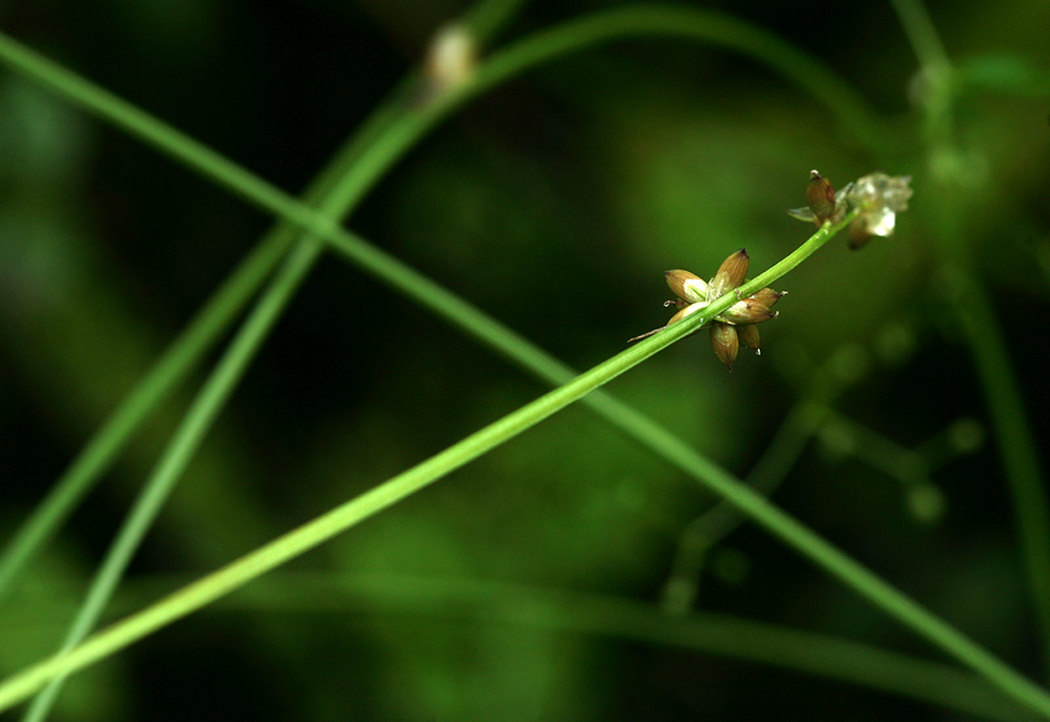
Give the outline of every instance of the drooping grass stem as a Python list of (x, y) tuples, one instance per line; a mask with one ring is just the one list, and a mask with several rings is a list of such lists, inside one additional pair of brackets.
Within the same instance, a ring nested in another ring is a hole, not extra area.
[[(735, 301), (734, 294), (728, 294), (701, 311), (630, 348), (584, 374), (466, 438), (430, 459), (273, 541), (89, 639), (68, 652), (31, 667), (0, 685), (0, 711), (18, 702), (50, 680), (75, 671), (200, 608), (394, 504), (517, 435), (697, 329)], [(661, 428), (656, 430), (667, 459), (682, 467), (759, 524), (894, 617), (997, 685), (1009, 696), (1050, 719), (1050, 697), (1043, 690), (770, 503)], [(827, 225), (774, 269), (793, 268), (849, 222), (849, 217), (835, 227)], [(771, 269), (757, 278), (765, 285), (781, 277)]]
[[(822, 66), (769, 33), (719, 13), (685, 8), (654, 6), (643, 8), (623, 8), (594, 14), (517, 43), (482, 65), (474, 81), (423, 108), (406, 107), (403, 92), (413, 81), (412, 77), (366, 123), (301, 203), (184, 134), (0, 33), (0, 60), (267, 211), (283, 218), (283, 223), (248, 256), (146, 376), (82, 449), (44, 502), (30, 515), (0, 556), (0, 602), (29, 558), (50, 538), (113, 460), (136, 428), (190, 370), (244, 306), (292, 242), (291, 224), (332, 241), (342, 254), (371, 273), (504, 352), (548, 381), (559, 384), (572, 376), (571, 370), (410, 268), (338, 227), (335, 218), (343, 217), (388, 168), (456, 106), (535, 65), (593, 45), (631, 36), (662, 34), (715, 43), (760, 58), (823, 101), (858, 137), (872, 140), (876, 123), (852, 89)], [(481, 35), (496, 31), (500, 20), (512, 15), (521, 0), (491, 0), (468, 12), (468, 23)], [(329, 217), (310, 208), (324, 196), (333, 214)]]

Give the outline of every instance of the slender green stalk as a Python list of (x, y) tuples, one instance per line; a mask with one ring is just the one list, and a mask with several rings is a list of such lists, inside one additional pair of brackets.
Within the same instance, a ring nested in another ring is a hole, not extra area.
[(498, 34), (500, 30), (509, 26), (525, 4), (525, 0), (490, 0), (476, 3), (465, 11), (460, 22), (469, 29), (473, 35), (483, 41), (490, 41)]
[[(825, 102), (860, 137), (872, 137), (875, 125), (865, 107), (848, 86), (813, 60), (767, 33), (720, 14), (688, 9), (655, 6), (598, 13), (515, 45), (480, 68), (477, 80), (421, 109), (408, 109), (404, 102), (404, 90), (416, 80), (411, 76), (361, 129), (308, 199), (316, 202), (341, 175), (337, 191), (327, 196), (335, 217), (345, 216), (382, 173), (455, 106), (534, 65), (591, 45), (637, 34), (667, 34), (708, 41), (759, 57)], [(333, 222), (173, 128), (0, 33), (0, 60), (259, 206), (303, 228), (334, 241), (342, 254), (378, 277), (501, 350), (543, 378), (559, 384), (571, 377), (572, 370), (402, 263), (336, 227)], [(246, 303), (291, 241), (286, 224), (249, 256), (117, 410), (94, 435), (0, 556), (0, 601), (10, 589), (15, 576), (51, 536), (110, 464), (130, 435), (188, 371)], [(495, 31), (499, 21), (514, 13), (521, 0), (494, 0), (468, 13), (468, 22), (481, 37)], [(622, 420), (616, 423), (630, 433), (630, 415), (617, 408), (608, 411)]]
[[(666, 612), (677, 615), (691, 613), (697, 598), (701, 573), (708, 551), (748, 520), (736, 507), (724, 500), (720, 500), (712, 507), (691, 521), (680, 534), (670, 573), (663, 590), (663, 607)], [(822, 422), (825, 414), (824, 409), (809, 399), (797, 403), (787, 415), (760, 458), (744, 481), (757, 492), (768, 499), (777, 490)]]
[(850, 455), (860, 461), (896, 480), (903, 486), (907, 486), (929, 481), (929, 467), (920, 453), (898, 443), (832, 409), (824, 409), (827, 418), (828, 425), (851, 438)]
[[(282, 220), (260, 240), (256, 247), (247, 255), (128, 395), (90, 438), (52, 488), (0, 552), (0, 605), (10, 593), (17, 576), (37, 552), (50, 540), (79, 503), (111, 466), (136, 429), (169, 395), (178, 383), (184, 379), (248, 303), (291, 246), (300, 231), (295, 224)], [(346, 170), (360, 155), (368, 140), (390, 121), (391, 107), (401, 103), (388, 103), (342, 147), (328, 167), (320, 173), (306, 193), (304, 198), (312, 205), (317, 205)]]
[(324, 218), (270, 184), (171, 126), (161, 123), (148, 114), (97, 85), (83, 79), (0, 32), (0, 61), (51, 89), (95, 115), (118, 126), (126, 132), (137, 137), (199, 173), (213, 179), (252, 204), (268, 210), (312, 232), (324, 233), (333, 231), (338, 225)]
[(707, 9), (653, 3), (600, 11), (561, 24), (514, 45), (494, 56), (480, 69), (475, 84), (482, 86), (501, 81), (507, 73), (513, 73), (582, 49), (634, 37), (660, 37), (700, 41), (737, 52), (766, 65), (774, 72), (783, 76), (826, 107), (841, 124), (869, 149), (880, 150), (896, 143), (883, 129), (863, 97), (850, 85), (827, 67), (771, 32), (723, 13)]
[[(243, 260), (167, 350), (90, 439), (0, 553), (0, 604), (10, 592), (17, 575), (54, 534), (112, 463), (139, 425), (168, 397), (175, 385), (187, 376), (207, 350), (230, 325), (290, 247), (301, 226), (283, 219)], [(9, 64), (200, 173), (255, 199), (265, 208), (264, 198), (281, 194), (266, 183), (165, 124), (47, 60), (0, 33), (0, 58)], [(304, 196), (307, 202), (315, 206), (371, 143), (403, 111), (404, 93), (398, 90), (340, 150), (326, 170), (321, 173)]]
[[(91, 640), (75, 647), (68, 645), (59, 655), (0, 686), (0, 711), (29, 695), (46, 683), (56, 684), (73, 671), (218, 598), (329, 539), (421, 489), (536, 424), (679, 339), (694, 332), (709, 319), (728, 308), (737, 298), (729, 293), (700, 312), (625, 351), (579, 377), (474, 434), (419, 465), (293, 531), (261, 547), (176, 594), (118, 626), (118, 635), (103, 633), (92, 639), (110, 640), (101, 646)], [(253, 353), (321, 246), (315, 245), (293, 255), (271, 287), (196, 400), (147, 485), (147, 493), (137, 502), (92, 590), (91, 598), (80, 615), (70, 638), (84, 633), (101, 610), (100, 603), (108, 600), (131, 553), (155, 515)], [(834, 234), (827, 225), (792, 255), (806, 258)], [(55, 692), (37, 697), (38, 708), (45, 711)], [(55, 667), (54, 660), (65, 660), (68, 664)], [(794, 266), (783, 262), (778, 267)]]
[(1043, 642), (1044, 664), (1050, 665), (1050, 518), (1044, 471), (1040, 467), (1038, 445), (1029, 422), (1023, 395), (1007, 352), (1007, 342), (983, 283), (976, 274), (968, 274), (967, 290), (957, 309), (973, 356), (989, 410), (1013, 506), (1015, 523), (1027, 570), (1036, 614)]
[(112, 464), (120, 450), (138, 428), (197, 364), (203, 355), (241, 310), (290, 245), (293, 236), (273, 234), (249, 254), (164, 354), (88, 441), (54, 485), (48, 495), (33, 511), (0, 552), (0, 605), (10, 593), (17, 577), (27, 564), (55, 534), (79, 503)]
[[(177, 384), (186, 377), (257, 292), (300, 233), (298, 225), (281, 219), (240, 263), (140, 381), (86, 443), (47, 494), (0, 552), (0, 605), (11, 592), (16, 577), (53, 536), (84, 497), (111, 466), (136, 429), (167, 398)], [(418, 81), (418, 74), (411, 74), (347, 140), (305, 192), (304, 201), (312, 207), (317, 207), (371, 144), (404, 113), (407, 89)], [(149, 116), (145, 116), (154, 133), (139, 137), (198, 172), (209, 173), (195, 164), (200, 154), (185, 153), (186, 146), (178, 131)], [(30, 68), (44, 64), (38, 72), (59, 80), (51, 85), (61, 94), (66, 86), (80, 87), (78, 98), (96, 98), (95, 88), (84, 80), (35, 56), (29, 56)], [(97, 114), (128, 131), (121, 111), (107, 112), (108, 102), (104, 96), (95, 101)], [(221, 169), (231, 162), (225, 160), (210, 176), (221, 185), (225, 182)], [(0, 56), (4, 57), (10, 41), (0, 33)], [(512, 0), (493, 0), (493, 4), (505, 6)]]
[(426, 133), (458, 107), (482, 93), (544, 63), (596, 46), (633, 37), (663, 36), (704, 42), (739, 52), (764, 63), (793, 82), (821, 103), (869, 149), (884, 147), (893, 141), (884, 132), (863, 100), (852, 87), (821, 64), (771, 33), (721, 13), (707, 10), (653, 4), (597, 12), (538, 33), (495, 53), (480, 66), (472, 80), (452, 89), (415, 113), (405, 114), (395, 128), (369, 149), (369, 153), (333, 193), (333, 201), (348, 204), (359, 198)]
[[(53, 679), (74, 672), (204, 606), (394, 504), (517, 435), (697, 329), (735, 301), (735, 294), (728, 294), (706, 308), (612, 358), (574, 380), (471, 435), (437, 455), (171, 595), (156, 604), (95, 635), (73, 649), (31, 667), (0, 684), (0, 711), (11, 707)], [(656, 428), (659, 444), (667, 457), (752, 518), (762, 526), (898, 620), (992, 682), (1013, 699), (1050, 719), (1050, 696), (998, 659), (900, 592), (690, 448), (668, 432)], [(852, 219), (834, 226), (827, 225), (788, 258), (755, 280), (765, 286), (779, 278), (774, 269), (794, 268)]]
[[(851, 561), (816, 537), (817, 542), (807, 543), (805, 534), (782, 520), (777, 521), (779, 512), (759, 498), (759, 503), (749, 512), (777, 534), (783, 534), (799, 549), (872, 598), (877, 598), (878, 603), (896, 616), (919, 628), (976, 669), (980, 669), (1015, 697), (1045, 711), (1046, 698), (1040, 691), (997, 660), (927, 613), (891, 589), (881, 589), (862, 573), (852, 579), (848, 573)], [(321, 518), (349, 526), (374, 513), (464, 463), (540, 420), (573, 400), (572, 394), (584, 394), (589, 390), (586, 384), (574, 382), (469, 438), (448, 451), (453, 453), (439, 455), (425, 465), (409, 471), (349, 504), (354, 508), (342, 507)], [(389, 145), (376, 144), (372, 162), (358, 166), (372, 169), (347, 183), (344, 197), (350, 199), (359, 198), (389, 164), (393, 163), (413, 142), (413, 136), (420, 137), (441, 114), (432, 110), (430, 115), (421, 113), (419, 119), (405, 120), (400, 137), (408, 140), (397, 140), (398, 134), (385, 135), (391, 139)], [(673, 437), (660, 435), (662, 430), (638, 428), (639, 436), (644, 438), (648, 433), (650, 442), (665, 449), (669, 458), (693, 469), (694, 475), (704, 476), (709, 484), (717, 488), (719, 478), (730, 485), (720, 491), (731, 499), (733, 479), (687, 448), (676, 448)], [(318, 235), (349, 239), (349, 234), (340, 234), (327, 219), (311, 212), (309, 208), (297, 203), (275, 202), (273, 195), (261, 192), (252, 196), (256, 203), (282, 213)], [(486, 67), (494, 68), (488, 78), (491, 83), (499, 70), (508, 74), (521, 70), (536, 58), (545, 59), (574, 48), (564, 43), (560, 46), (551, 40), (564, 40), (553, 34), (543, 37), (547, 44), (538, 43), (532, 46), (519, 45), (520, 58), (510, 53), (500, 56), (504, 63), (502, 68), (494, 62)], [(714, 305), (703, 314), (694, 314), (695, 318), (681, 323), (611, 360), (631, 358), (631, 363), (638, 363), (646, 357), (637, 355), (644, 350), (655, 353), (657, 344), (669, 343), (690, 332), (707, 316), (721, 310)], [(232, 575), (234, 581), (247, 571), (261, 573), (281, 561), (281, 554), (289, 554), (289, 549), (279, 544), (276, 556), (259, 555), (271, 548), (265, 547), (248, 556)], [(295, 542), (308, 549), (312, 538), (315, 544), (337, 532), (319, 528), (312, 524), (292, 533)], [(627, 368), (603, 365), (579, 378), (595, 385), (605, 382)], [(658, 28), (640, 23), (643, 32), (677, 34), (681, 17), (666, 11), (663, 17), (668, 26)], [(147, 609), (142, 615), (136, 615), (132, 620), (146, 620), (156, 628), (179, 616), (150, 620)], [(57, 660), (68, 662), (79, 654), (85, 659), (83, 650), (92, 648), (93, 641), (83, 645)], [(593, 43), (609, 40), (615, 35), (611, 29), (594, 35)], [(243, 195), (261, 190), (248, 182), (236, 187)], [(746, 494), (735, 501), (744, 509), (753, 503)], [(215, 585), (203, 590), (204, 597), (215, 593)], [(846, 567), (836, 570), (836, 562), (845, 559)], [(756, 288), (767, 283), (770, 279), (756, 280)], [(117, 629), (135, 629), (134, 625), (123, 625)], [(11, 685), (5, 685), (0, 691), (11, 690)], [(630, 17), (622, 15), (616, 18), (622, 21)], [(451, 108), (454, 103), (448, 99), (446, 107)], [(92, 639), (106, 638), (107, 632)], [(607, 23), (606, 28), (613, 28), (616, 23)], [(468, 93), (464, 92), (458, 100), (464, 100)], [(101, 656), (108, 652), (99, 653), (96, 643), (96, 655)], [(822, 543), (827, 554), (820, 554)], [(479, 83), (474, 92), (485, 86)], [(533, 51), (534, 55), (527, 53), (525, 49)], [(75, 667), (66, 667), (64, 673)], [(486, 77), (479, 71), (479, 78)], [(608, 15), (600, 20), (608, 21)]]
[[(71, 649), (90, 632), (103, 612), (130, 561), (215, 418), (243, 374), (249, 362), (269, 333), (282, 311), (321, 250), (320, 242), (299, 245), (287, 259), (266, 292), (195, 400), (178, 431), (129, 512), (90, 587), (89, 594), (78, 612), (60, 651)], [(37, 722), (45, 718), (62, 686), (65, 677), (57, 677), (34, 701), (24, 718), (29, 722)]]
[(917, 0), (890, 0), (901, 22), (902, 27), (911, 45), (924, 69), (931, 69), (941, 72), (951, 72), (952, 64), (933, 22), (922, 3)]
[[(206, 383), (145, 486), (114, 541), (65, 640), (61, 652), (71, 648), (93, 628), (115, 590), (127, 566), (168, 496), (264, 339), (322, 251), (319, 238), (303, 237)], [(30, 54), (28, 62), (52, 82), (82, 91), (82, 97), (100, 100), (106, 114), (121, 117), (127, 122), (140, 124), (154, 142), (173, 144), (174, 154), (192, 164), (209, 163), (213, 176), (243, 186), (247, 195), (269, 192), (271, 196), (284, 195), (223, 158), (142, 113), (71, 74)], [(341, 153), (336, 167), (341, 170), (356, 166), (364, 149), (374, 142), (380, 142), (405, 107), (399, 95), (394, 101), (383, 105)], [(37, 533), (24, 538), (29, 542), (15, 547), (21, 553), (12, 569), (42, 543), (43, 535), (55, 528), (78, 498), (76, 492), (54, 494), (55, 507), (46, 507), (39, 524), (30, 529)], [(326, 232), (332, 224), (328, 217), (341, 213), (331, 198), (331, 187), (338, 174), (323, 173), (316, 187), (317, 195), (326, 194), (317, 217), (310, 222)], [(25, 717), (27, 722), (39, 722), (46, 718), (65, 680), (59, 676), (32, 703)], [(58, 487), (61, 493), (73, 489), (82, 495), (92, 477), (90, 473), (80, 473), (71, 485)], [(520, 0), (496, 0), (505, 17)], [(499, 14), (488, 18), (488, 30), (494, 31)], [(310, 217), (310, 209), (289, 198), (287, 207), (302, 206)], [(348, 212), (354, 203), (348, 199), (342, 213)], [(144, 415), (146, 404), (138, 404), (134, 408)], [(203, 316), (214, 321), (215, 314)], [(263, 248), (279, 245), (264, 243)], [(283, 240), (286, 234), (274, 233)], [(29, 52), (16, 47), (16, 52)]]
[(1027, 418), (1023, 394), (1008, 355), (1006, 337), (998, 322), (982, 276), (977, 270), (967, 238), (966, 215), (970, 210), (968, 195), (974, 192), (959, 181), (958, 174), (944, 169), (964, 167), (963, 154), (954, 138), (951, 77), (953, 69), (929, 15), (920, 0), (892, 0), (894, 6), (930, 86), (924, 98), (929, 161), (936, 197), (932, 205), (939, 214), (935, 228), (944, 277), (950, 279), (956, 291), (953, 306), (965, 331), (991, 417), (1011, 499), (1039, 627), (1045, 667), (1050, 676), (1050, 501), (1039, 459), (1038, 446)]

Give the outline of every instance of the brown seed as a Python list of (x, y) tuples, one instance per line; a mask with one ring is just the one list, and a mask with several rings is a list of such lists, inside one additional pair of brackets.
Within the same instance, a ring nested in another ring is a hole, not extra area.
[(760, 344), (760, 334), (756, 325), (752, 324), (737, 327), (737, 332), (740, 345), (750, 348), (755, 350), (757, 355), (761, 355)]
[(682, 308), (670, 318), (667, 324), (668, 326), (702, 309), (703, 307), (696, 304), (691, 304)]
[(710, 336), (713, 350), (718, 358), (732, 371), (732, 365), (737, 355), (739, 348), (739, 341), (736, 327), (723, 323), (717, 322), (711, 325)]
[(819, 228), (826, 220), (834, 215), (836, 203), (835, 191), (830, 182), (814, 169), (810, 175), (811, 179), (806, 191), (807, 202), (816, 219), (816, 224)]
[(738, 302), (725, 311), (723, 315), (730, 322), (740, 325), (761, 323), (777, 315), (766, 306), (751, 296)]
[(874, 236), (868, 232), (866, 225), (860, 217), (850, 225), (848, 232), (849, 241), (848, 245), (851, 250), (858, 250), (868, 244)]
[(749, 264), (749, 257), (746, 250), (742, 248), (725, 259), (719, 268), (709, 287), (708, 299), (713, 301), (729, 291), (739, 286), (745, 279)]
[(707, 289), (707, 284), (704, 280), (692, 273), (684, 270), (677, 269), (665, 272), (665, 279), (669, 287), (679, 298), (691, 303), (699, 302), (706, 299)]

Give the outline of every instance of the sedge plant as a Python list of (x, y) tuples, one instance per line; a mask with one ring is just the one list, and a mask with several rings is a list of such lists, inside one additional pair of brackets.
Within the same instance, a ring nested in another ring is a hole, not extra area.
[[(745, 515), (996, 686), (1012, 700), (1050, 718), (1050, 698), (1037, 686), (775, 507), (662, 428), (599, 391), (600, 387), (678, 340), (709, 326), (715, 353), (729, 367), (736, 358), (735, 342), (758, 347), (750, 325), (772, 317), (764, 291), (844, 229), (859, 227), (870, 236), (887, 236), (886, 214), (902, 211), (899, 197), (850, 195), (855, 187), (867, 192), (888, 177), (864, 177), (828, 207), (811, 191), (808, 205), (820, 229), (795, 251), (749, 282), (739, 256), (708, 283), (678, 270), (667, 277), (682, 306), (669, 326), (580, 376), (422, 276), (340, 227), (337, 221), (351, 211), (387, 170), (438, 122), (475, 95), (540, 62), (583, 47), (630, 34), (689, 34), (741, 49), (775, 65), (818, 95), (823, 94), (868, 139), (878, 134), (826, 72), (759, 31), (721, 16), (670, 9), (605, 12), (509, 47), (476, 67), (470, 58), (437, 59), (427, 72), (439, 80), (422, 103), (396, 103), (376, 120), (340, 166), (343, 172), (322, 180), (308, 203), (298, 202), (121, 102), (8, 41), (0, 48), (8, 62), (147, 139), (308, 234), (295, 241), (289, 226), (260, 246), (225, 287), (142, 392), (105, 439), (73, 475), (82, 487), (55, 506), (70, 508), (122, 445), (127, 434), (188, 368), (269, 275), (270, 280), (198, 396), (161, 459), (105, 564), (64, 651), (0, 684), (0, 707), (7, 707), (51, 683), (216, 600), (425, 487), (578, 400), (583, 401), (732, 504)], [(538, 375), (559, 385), (555, 390), (405, 472), (279, 538), (85, 641), (144, 535), (251, 360), (320, 255), (329, 247), (517, 360)], [(7, 569), (8, 581), (68, 511), (57, 511), (37, 524)], [(445, 42), (463, 43), (461, 30)], [(908, 183), (890, 179), (892, 191)]]

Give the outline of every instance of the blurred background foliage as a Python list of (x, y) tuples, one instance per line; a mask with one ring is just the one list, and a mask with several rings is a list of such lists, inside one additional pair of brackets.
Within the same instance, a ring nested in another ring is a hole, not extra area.
[[(666, 322), (664, 269), (681, 267), (709, 277), (728, 253), (746, 246), (756, 273), (780, 259), (810, 234), (784, 210), (803, 204), (808, 171), (817, 167), (838, 186), (872, 170), (913, 175), (914, 198), (895, 235), (852, 254), (839, 239), (782, 281), (781, 318), (763, 326), (763, 356), (742, 356), (728, 375), (701, 334), (654, 358), (609, 387), (744, 478), (800, 403), (832, 406), (776, 494), (777, 503), (1031, 676), (1042, 670), (1000, 458), (989, 439), (985, 402), (940, 272), (937, 223), (912, 50), (888, 4), (703, 2), (751, 21), (807, 51), (851, 83), (885, 124), (885, 143), (867, 148), (809, 96), (749, 58), (684, 41), (634, 40), (596, 48), (544, 66), (476, 101), (433, 134), (373, 192), (348, 225), (581, 370), (622, 350), (626, 339)], [(398, 590), (444, 579), (535, 585), (661, 601), (684, 529), (714, 502), (709, 495), (581, 407), (572, 408), (268, 579), (73, 679), (54, 717), (67, 720), (184, 719), (314, 720), (961, 719), (957, 714), (792, 672), (616, 639), (515, 626), (443, 602), (399, 603)], [(7, 71), (0, 73), (0, 421), (4, 438), (0, 538), (8, 538), (76, 451), (272, 221), (152, 150)], [(540, 383), (332, 255), (318, 266), (262, 352), (135, 562), (115, 616), (203, 573), (414, 464), (541, 394)], [(37, 0), (0, 5), (3, 30), (295, 193), (422, 54), (433, 29), (464, 10), (453, 0), (303, 0), (272, 3)], [(952, 219), (989, 285), (1037, 439), (1048, 438), (1040, 332), (1049, 303), (1050, 3), (932, 2), (929, 10), (959, 71), (955, 120), (966, 216)], [(147, 427), (0, 612), (0, 669), (10, 671), (51, 652), (121, 518), (193, 392), (187, 387)], [(762, 533), (745, 525), (704, 558), (696, 606), (928, 654), (925, 646)], [(616, 2), (530, 2), (505, 33), (510, 38)], [(383, 593), (334, 591), (316, 579), (372, 574)]]

